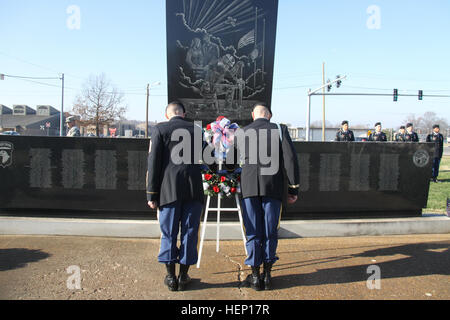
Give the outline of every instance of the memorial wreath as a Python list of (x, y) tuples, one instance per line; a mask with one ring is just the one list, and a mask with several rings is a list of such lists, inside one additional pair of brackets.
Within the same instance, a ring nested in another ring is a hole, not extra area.
[[(239, 168), (230, 172), (219, 167), (219, 171), (215, 172), (209, 168), (202, 171), (204, 193), (208, 196), (213, 197), (218, 196), (222, 198), (227, 197), (231, 197), (237, 194), (241, 193), (240, 178), (241, 169)], [(237, 124), (233, 123), (225, 117), (221, 116), (215, 122), (208, 124), (204, 131), (204, 137), (206, 142), (214, 147), (214, 154), (219, 163), (223, 163), (225, 161), (228, 151), (233, 147), (235, 131), (240, 128)]]

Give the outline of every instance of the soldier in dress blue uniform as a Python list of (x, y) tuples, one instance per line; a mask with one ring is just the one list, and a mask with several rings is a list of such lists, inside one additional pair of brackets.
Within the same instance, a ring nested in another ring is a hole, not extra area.
[(434, 156), (433, 165), (432, 176), (432, 180), (433, 182), (437, 182), (437, 178), (439, 175), (439, 169), (441, 160), (443, 156), (444, 137), (443, 136), (440, 132), (440, 126), (438, 125), (434, 125), (433, 128), (433, 133), (427, 136), (426, 142), (434, 142), (436, 146)]
[[(252, 274), (247, 277), (247, 281), (254, 290), (271, 289), (271, 270), (273, 265), (278, 259), (276, 252), (278, 244), (278, 231), (281, 219), (282, 203), (286, 185), (288, 185), (288, 204), (296, 203), (300, 184), (300, 178), (298, 161), (295, 149), (286, 126), (271, 123), (272, 113), (270, 109), (263, 104), (257, 104), (254, 109), (252, 115), (254, 122), (243, 129), (246, 136), (254, 136), (257, 140), (238, 147), (242, 155), (244, 149), (241, 179), (241, 186), (243, 201), (243, 218), (247, 240), (246, 244), (248, 255), (245, 264), (252, 267)], [(264, 164), (260, 157), (262, 148), (268, 148), (262, 154), (271, 155), (274, 148), (278, 148), (277, 158), (271, 159), (278, 163), (278, 167), (272, 168), (273, 172), (266, 171), (270, 165)], [(251, 144), (257, 148), (256, 155), (251, 155), (249, 151)], [(278, 143), (271, 145), (272, 134), (277, 134), (278, 139), (274, 138)], [(263, 276), (260, 275), (260, 267), (263, 263), (264, 267)], [(286, 171), (287, 181), (283, 175)], [(264, 130), (268, 135), (261, 134)], [(257, 160), (251, 160), (252, 156)]]
[[(183, 291), (190, 280), (188, 273), (189, 267), (196, 264), (198, 259), (197, 247), (200, 218), (203, 209), (204, 197), (200, 164), (195, 164), (195, 159), (201, 159), (201, 154), (195, 157), (194, 143), (189, 143), (189, 150), (182, 150), (182, 157), (186, 156), (184, 152), (190, 152), (188, 163), (175, 161), (172, 155), (172, 151), (180, 142), (171, 140), (174, 131), (185, 133), (194, 142), (194, 124), (185, 120), (186, 110), (180, 102), (173, 102), (166, 108), (166, 117), (170, 121), (159, 124), (152, 130), (148, 161), (147, 186), (147, 195), (148, 205), (153, 209), (159, 208), (159, 221), (162, 234), (160, 252), (158, 258), (159, 262), (166, 265), (167, 271), (165, 282), (170, 291)], [(181, 227), (181, 246), (177, 247), (177, 237)], [(180, 264), (179, 278), (175, 275), (176, 264)]]
[(405, 141), (408, 142), (419, 142), (419, 138), (416, 132), (415, 133), (413, 129), (413, 125), (412, 123), (408, 123), (406, 126)]
[(381, 142), (385, 142), (387, 141), (387, 137), (385, 133), (381, 131), (382, 129), (382, 124), (379, 122), (375, 124), (375, 132), (370, 135), (369, 137), (369, 141)]
[(343, 121), (341, 126), (342, 126), (340, 130), (337, 132), (335, 141), (338, 142), (354, 142), (355, 140), (354, 134), (353, 131), (349, 130), (349, 122), (347, 121)]

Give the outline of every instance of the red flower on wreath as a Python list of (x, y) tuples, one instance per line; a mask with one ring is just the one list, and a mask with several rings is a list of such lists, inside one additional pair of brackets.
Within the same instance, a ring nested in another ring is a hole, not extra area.
[(235, 194), (237, 191), (237, 189), (233, 187), (234, 188), (230, 188), (232, 189), (230, 190), (232, 194)]
[(210, 181), (212, 179), (212, 175), (210, 174), (205, 174), (205, 179), (206, 181)]
[(220, 188), (218, 186), (214, 186), (213, 189), (213, 190), (215, 193), (219, 193), (220, 192)]
[(206, 128), (208, 130), (212, 130), (211, 124), (208, 124)]
[(226, 181), (226, 177), (224, 176), (221, 177), (221, 182), (225, 182)]

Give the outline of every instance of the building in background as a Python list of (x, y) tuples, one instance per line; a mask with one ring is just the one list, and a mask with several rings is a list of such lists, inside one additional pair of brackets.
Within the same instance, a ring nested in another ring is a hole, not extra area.
[(47, 105), (38, 105), (35, 110), (26, 105), (14, 105), (12, 109), (0, 104), (0, 132), (14, 131), (22, 135), (33, 136), (59, 136), (60, 128), (60, 112), (51, 106)]
[[(109, 137), (136, 138), (145, 138), (145, 122), (140, 121), (136, 120), (121, 120), (108, 125), (100, 125), (99, 137)], [(82, 136), (95, 136), (96, 129), (95, 125), (84, 125), (82, 121), (77, 121), (77, 125), (80, 129), (80, 131)], [(152, 129), (157, 123), (155, 122), (149, 122), (149, 134)], [(114, 134), (111, 133), (114, 132)]]

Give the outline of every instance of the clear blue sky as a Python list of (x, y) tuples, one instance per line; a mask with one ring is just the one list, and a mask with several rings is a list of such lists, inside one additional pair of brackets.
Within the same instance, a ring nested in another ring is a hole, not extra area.
[[(333, 92), (361, 92), (392, 93), (392, 89), (397, 88), (403, 93), (415, 93), (422, 88), (426, 94), (450, 94), (450, 63), (449, 58), (450, 4), (448, 0), (419, 1), (415, 0), (376, 0), (318, 1), (280, 0), (274, 78), (273, 107), (276, 121), (290, 123), (295, 126), (304, 126), (306, 117), (307, 88), (317, 88), (322, 82), (322, 62), (326, 63), (327, 78), (334, 79), (337, 74), (349, 76), (341, 88)], [(165, 0), (131, 0), (127, 1), (83, 0), (60, 1), (50, 0), (0, 0), (0, 73), (36, 77), (56, 77), (63, 71), (66, 75), (65, 109), (69, 111), (83, 83), (90, 75), (105, 73), (120, 90), (124, 91), (128, 110), (127, 119), (145, 120), (145, 84), (161, 81), (163, 85), (152, 90), (150, 120), (164, 121), (163, 112), (167, 100)], [(450, 98), (427, 98), (421, 103), (414, 97), (401, 97), (399, 103), (394, 103), (392, 97), (327, 97), (327, 120), (334, 124), (345, 119), (354, 123), (371, 125), (381, 120), (385, 127), (398, 127), (410, 112), (418, 115), (430, 110), (450, 120)], [(60, 88), (8, 78), (0, 83), (0, 105), (26, 104), (33, 107), (40, 104), (49, 104), (60, 109)], [(81, 13), (80, 30), (70, 30), (67, 26), (68, 15), (67, 8), (71, 5), (79, 6)], [(366, 11), (373, 4), (380, 9), (380, 29), (369, 29), (366, 22), (373, 17)], [(313, 97), (312, 121), (321, 119), (322, 97)], [(61, 85), (59, 80), (41, 80), (55, 86)]]

